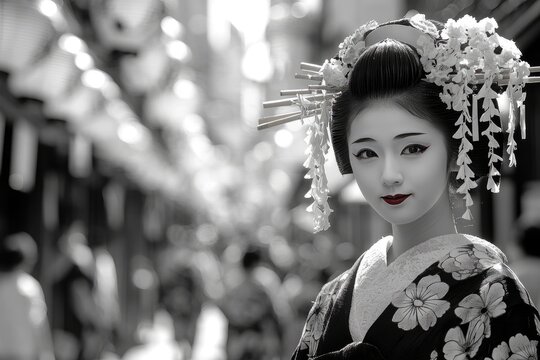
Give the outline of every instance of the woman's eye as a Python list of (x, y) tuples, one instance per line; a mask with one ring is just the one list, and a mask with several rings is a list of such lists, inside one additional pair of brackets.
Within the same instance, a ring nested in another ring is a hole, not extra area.
[(402, 154), (407, 155), (420, 154), (427, 150), (428, 146), (424, 146), (419, 144), (413, 144), (408, 146), (403, 149)]
[(368, 159), (373, 157), (377, 157), (377, 154), (373, 151), (369, 149), (363, 149), (365, 150), (361, 150), (357, 153), (354, 156), (360, 159)]

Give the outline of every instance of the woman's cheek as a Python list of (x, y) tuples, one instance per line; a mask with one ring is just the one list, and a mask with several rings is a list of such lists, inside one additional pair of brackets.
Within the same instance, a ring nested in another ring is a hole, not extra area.
[(355, 175), (356, 181), (358, 186), (364, 197), (368, 202), (372, 202), (372, 198), (373, 199), (377, 197), (375, 189), (375, 184), (377, 180), (373, 177), (370, 177), (368, 172), (364, 172), (363, 174), (359, 175)]

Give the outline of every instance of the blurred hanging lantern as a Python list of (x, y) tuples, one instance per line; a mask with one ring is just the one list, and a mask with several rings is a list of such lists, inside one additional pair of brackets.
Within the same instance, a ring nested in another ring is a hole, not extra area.
[(107, 49), (135, 53), (149, 41), (153, 37), (161, 31), (160, 26), (164, 11), (164, 4), (159, 0), (102, 0), (90, 2), (90, 9), (91, 21), (96, 34), (101, 42)]
[[(75, 79), (72, 78), (65, 82), (65, 89), (60, 96), (49, 96), (44, 106), (44, 112), (46, 116), (53, 118), (62, 119), (76, 123), (81, 120), (90, 113), (97, 111), (100, 107), (104, 106), (105, 99), (111, 96), (117, 96), (118, 87), (108, 75), (94, 68), (94, 59), (87, 51), (87, 45), (80, 39), (72, 35), (66, 34), (61, 36), (58, 42), (59, 47), (68, 53), (73, 54), (73, 63), (65, 66), (64, 72), (69, 71), (66, 69), (74, 70), (73, 65), (79, 70)], [(107, 91), (103, 90), (108, 87), (111, 88), (113, 94), (107, 95)], [(77, 73), (72, 70), (70, 74)]]
[(14, 95), (21, 97), (26, 97), (38, 99), (45, 102), (63, 96), (71, 91), (72, 87), (77, 84), (82, 71), (76, 66), (75, 61), (76, 54), (61, 47), (62, 43), (69, 42), (69, 38), (78, 39), (72, 35), (61, 35), (59, 42), (55, 42), (45, 56), (35, 61), (33, 65), (28, 67), (14, 70), (8, 80), (10, 89)]
[(0, 5), (0, 70), (10, 73), (15, 70), (21, 70), (27, 67), (46, 54), (51, 43), (57, 37), (57, 32), (51, 19), (58, 10), (55, 3), (50, 0), (46, 1), (16, 0), (1, 0)]

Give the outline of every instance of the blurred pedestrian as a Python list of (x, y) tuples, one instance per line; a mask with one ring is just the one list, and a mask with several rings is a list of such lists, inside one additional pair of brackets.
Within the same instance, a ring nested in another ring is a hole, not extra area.
[[(228, 320), (227, 355), (227, 360), (267, 360), (280, 359), (282, 346), (282, 330), (274, 301), (263, 281), (259, 280), (261, 257), (260, 250), (254, 247), (248, 247), (244, 253), (241, 264), (243, 272), (238, 276), (242, 277), (236, 281), (229, 281), (234, 284), (226, 292), (222, 306), (223, 311)], [(269, 269), (265, 269), (263, 273), (267, 273)]]
[(81, 222), (75, 221), (67, 228), (60, 237), (57, 243), (57, 254), (51, 268), (51, 273), (53, 293), (52, 310), (52, 326), (56, 357), (60, 360), (95, 360), (103, 350), (97, 333), (100, 328), (101, 317), (96, 300), (94, 288), (95, 278), (95, 261), (91, 250), (87, 244), (85, 227)]
[[(205, 289), (208, 281), (202, 268), (208, 265), (204, 261), (211, 261), (209, 257), (200, 256), (201, 252), (190, 249), (172, 247), (165, 250), (160, 258), (158, 271), (159, 275), (159, 309), (157, 313), (157, 319), (162, 319), (168, 316), (171, 321), (171, 328), (174, 341), (179, 345), (183, 352), (183, 358), (197, 360), (221, 360), (225, 359), (226, 320), (223, 314), (210, 297)], [(154, 325), (164, 324), (166, 322), (162, 321)]]
[(29, 234), (22, 232), (5, 237), (0, 235), (0, 359), (19, 360), (37, 359), (42, 360), (54, 360), (53, 346), (47, 314), (47, 307), (41, 285), (30, 273), (37, 261), (37, 247), (33, 239)]

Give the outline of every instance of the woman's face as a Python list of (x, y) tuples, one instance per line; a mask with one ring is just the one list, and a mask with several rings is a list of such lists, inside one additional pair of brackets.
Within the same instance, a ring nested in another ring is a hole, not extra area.
[(352, 120), (348, 140), (350, 160), (355, 178), (365, 198), (378, 214), (393, 225), (408, 224), (420, 218), (430, 211), (442, 196), (447, 194), (448, 186), (447, 150), (444, 134), (430, 122), (415, 116), (392, 102), (377, 102), (364, 109)]

